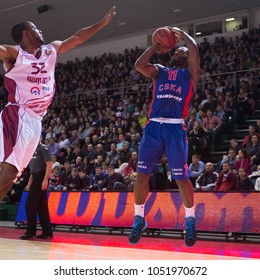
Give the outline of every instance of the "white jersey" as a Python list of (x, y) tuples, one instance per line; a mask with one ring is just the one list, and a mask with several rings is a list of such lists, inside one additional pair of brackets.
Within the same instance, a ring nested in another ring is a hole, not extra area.
[(13, 68), (5, 74), (4, 83), (5, 81), (5, 87), (9, 93), (8, 97), (9, 105), (12, 104), (27, 108), (39, 117), (43, 117), (46, 113), (49, 106), (53, 99), (55, 91), (55, 76), (54, 76), (57, 54), (56, 49), (50, 44), (46, 45), (42, 45), (37, 59), (34, 55), (22, 50), (20, 46), (17, 58)]

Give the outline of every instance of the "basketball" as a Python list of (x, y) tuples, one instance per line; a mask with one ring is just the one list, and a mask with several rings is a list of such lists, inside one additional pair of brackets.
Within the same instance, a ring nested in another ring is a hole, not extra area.
[(166, 48), (170, 49), (174, 48), (177, 42), (177, 39), (175, 34), (169, 28), (165, 27), (162, 27), (155, 30), (152, 36), (152, 42), (153, 44), (157, 43), (162, 46)]

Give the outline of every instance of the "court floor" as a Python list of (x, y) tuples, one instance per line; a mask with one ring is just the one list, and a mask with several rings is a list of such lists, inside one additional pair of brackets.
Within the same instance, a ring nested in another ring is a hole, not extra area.
[(194, 247), (190, 248), (185, 247), (182, 239), (163, 238), (151, 237), (143, 237), (140, 243), (135, 246), (128, 245), (127, 236), (68, 232), (55, 231), (53, 240), (44, 241), (34, 240), (30, 241), (20, 240), (19, 237), (25, 230), (14, 227), (0, 227), (0, 259), (3, 260), (138, 260), (218, 260), (260, 259), (260, 244), (254, 244), (239, 242), (207, 241), (199, 240)]

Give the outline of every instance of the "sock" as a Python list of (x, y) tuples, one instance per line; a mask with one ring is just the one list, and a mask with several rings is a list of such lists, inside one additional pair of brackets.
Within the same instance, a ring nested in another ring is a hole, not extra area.
[(144, 217), (144, 208), (145, 204), (140, 205), (134, 204), (135, 211), (135, 215), (137, 215), (143, 217)]
[(193, 207), (189, 208), (184, 207), (185, 209), (185, 217), (195, 217), (194, 209), (194, 205)]

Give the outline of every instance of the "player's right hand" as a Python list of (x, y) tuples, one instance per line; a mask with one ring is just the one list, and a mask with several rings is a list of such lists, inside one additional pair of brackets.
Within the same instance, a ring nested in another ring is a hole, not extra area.
[(111, 20), (116, 14), (116, 6), (113, 6), (106, 14), (104, 17), (104, 19), (103, 19), (106, 24), (108, 24)]

